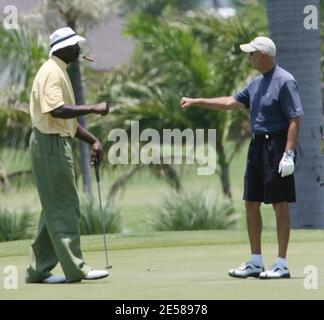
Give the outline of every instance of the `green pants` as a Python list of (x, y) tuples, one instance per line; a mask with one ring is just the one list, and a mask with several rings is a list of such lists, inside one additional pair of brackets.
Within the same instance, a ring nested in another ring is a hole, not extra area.
[(37, 235), (30, 249), (30, 259), (29, 266), (26, 273), (26, 283), (40, 282), (47, 277), (51, 275), (50, 271), (60, 262), (62, 268), (68, 282), (80, 281), (90, 270), (83, 259), (80, 247), (80, 231), (79, 227), (80, 217), (79, 201), (75, 182), (71, 138), (60, 137), (59, 135), (52, 135), (44, 134), (34, 128), (30, 140), (31, 158), (33, 175), (36, 183), (42, 208)]

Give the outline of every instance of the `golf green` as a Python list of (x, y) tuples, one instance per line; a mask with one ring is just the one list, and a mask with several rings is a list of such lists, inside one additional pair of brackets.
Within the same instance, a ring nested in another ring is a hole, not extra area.
[[(249, 249), (244, 231), (197, 231), (195, 232), (158, 232), (145, 235), (125, 235), (109, 236), (110, 249), (109, 254), (110, 262), (113, 266), (110, 276), (105, 279), (94, 281), (82, 281), (82, 283), (53, 285), (24, 283), (24, 271), (28, 261), (26, 254), (30, 240), (0, 244), (0, 299), (118, 299), (122, 300), (135, 299), (149, 300), (154, 299), (204, 299), (208, 300), (225, 299), (324, 299), (324, 254), (323, 250), (324, 242), (323, 231), (294, 231), (289, 250), (289, 263), (292, 279), (286, 280), (232, 279), (227, 274), (228, 269), (237, 266), (246, 259)], [(96, 268), (102, 268), (104, 264), (104, 254), (99, 236), (91, 236), (82, 238), (82, 244), (84, 251), (84, 256), (88, 264)], [(272, 263), (276, 255), (275, 231), (265, 231), (264, 236), (264, 243), (263, 250), (266, 266)], [(18, 289), (4, 289), (5, 276), (4, 270), (7, 265), (15, 265), (18, 269)], [(304, 285), (306, 275), (304, 272), (307, 265), (315, 266), (318, 273), (318, 289), (306, 289)], [(61, 274), (61, 270), (57, 266), (56, 273)]]

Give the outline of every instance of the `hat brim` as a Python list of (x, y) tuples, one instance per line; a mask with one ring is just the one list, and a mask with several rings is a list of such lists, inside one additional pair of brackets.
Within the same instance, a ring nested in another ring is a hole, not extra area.
[(243, 44), (239, 46), (241, 47), (240, 48), (243, 52), (248, 53), (255, 52), (257, 51), (254, 47), (249, 44)]
[(59, 43), (58, 43), (52, 47), (49, 53), (49, 57), (51, 57), (54, 52), (60, 49), (77, 44), (77, 43), (86, 41), (86, 39), (78, 35), (75, 35), (75, 36)]

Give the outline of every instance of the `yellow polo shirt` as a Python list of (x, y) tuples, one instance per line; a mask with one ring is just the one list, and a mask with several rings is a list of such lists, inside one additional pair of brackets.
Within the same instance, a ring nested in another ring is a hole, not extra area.
[(69, 136), (74, 137), (77, 129), (77, 122), (76, 118), (72, 119), (61, 119), (52, 117), (50, 112), (63, 105), (75, 105), (75, 99), (71, 82), (66, 71), (67, 65), (61, 60), (55, 56), (53, 56), (41, 66), (34, 80), (30, 100), (30, 109), (32, 124), (33, 127), (35, 127), (44, 134), (58, 134), (63, 137)]

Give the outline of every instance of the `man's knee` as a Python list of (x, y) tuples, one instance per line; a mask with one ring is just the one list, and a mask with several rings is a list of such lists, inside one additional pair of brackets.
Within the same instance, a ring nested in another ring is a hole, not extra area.
[(261, 204), (260, 202), (248, 201), (246, 201), (245, 204), (246, 211), (249, 213), (252, 212), (259, 212), (259, 211)]
[(279, 203), (274, 203), (272, 204), (273, 208), (276, 212), (289, 212), (289, 209), (288, 202), (277, 202)]
[(286, 220), (290, 218), (290, 214), (289, 207), (287, 202), (279, 202), (281, 203), (276, 203), (272, 204), (275, 212), (277, 221)]

